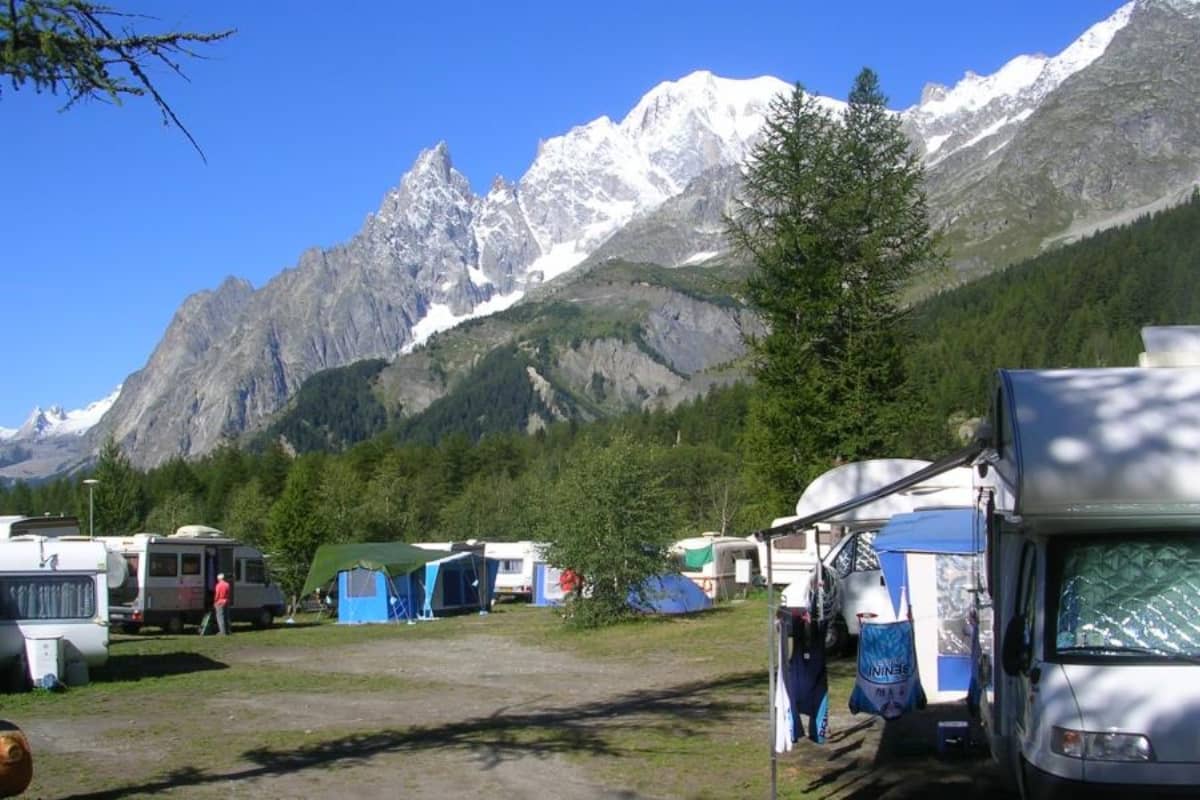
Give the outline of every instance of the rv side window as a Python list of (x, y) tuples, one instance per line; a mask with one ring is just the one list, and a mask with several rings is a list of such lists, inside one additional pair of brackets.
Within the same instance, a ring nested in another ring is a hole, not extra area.
[(180, 574), (187, 576), (193, 576), (200, 575), (201, 571), (201, 558), (199, 554), (181, 554)]
[(149, 557), (148, 569), (150, 577), (174, 577), (178, 575), (178, 554), (170, 553), (172, 554), (151, 554)]
[(1033, 631), (1036, 608), (1035, 599), (1036, 551), (1033, 543), (1027, 542), (1022, 553), (1021, 590), (1018, 600), (1019, 605), (1018, 609), (1024, 616), (1023, 642), (1027, 649), (1033, 646)]
[(817, 537), (818, 544), (823, 547), (830, 547), (835, 544), (840, 539), (840, 535), (834, 531), (831, 530), (827, 531), (819, 531)]
[(266, 578), (264, 562), (258, 559), (248, 559), (241, 562), (244, 566), (244, 575), (243, 580), (248, 583), (262, 584), (266, 583)]
[(776, 538), (774, 541), (776, 550), (803, 550), (807, 549), (807, 537), (806, 533), (796, 533)]
[(517, 559), (506, 559), (500, 561), (499, 572), (507, 574), (521, 573), (523, 568), (523, 560)]
[(86, 619), (93, 617), (96, 609), (95, 602), (96, 589), (94, 579), (88, 576), (55, 576), (0, 577), (0, 620)]

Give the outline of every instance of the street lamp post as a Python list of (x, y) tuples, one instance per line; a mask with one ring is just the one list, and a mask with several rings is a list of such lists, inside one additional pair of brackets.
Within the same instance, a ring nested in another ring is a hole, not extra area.
[(88, 487), (89, 499), (89, 539), (94, 538), (94, 501), (93, 503), (94, 488), (100, 481), (94, 478), (84, 479), (82, 483)]

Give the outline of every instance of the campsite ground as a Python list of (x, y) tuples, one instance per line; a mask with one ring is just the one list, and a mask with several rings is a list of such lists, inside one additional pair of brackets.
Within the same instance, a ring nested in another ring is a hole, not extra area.
[[(44, 798), (213, 797), (442, 797), (671, 798), (766, 797), (769, 784), (763, 601), (752, 598), (699, 617), (648, 620), (595, 632), (565, 630), (554, 611), (507, 603), (490, 616), (465, 616), (416, 625), (341, 626), (309, 620), (264, 631), (241, 630), (227, 639), (192, 635), (116, 637), (109, 666), (94, 673), (92, 684), (59, 694), (4, 695), (0, 715), (23, 728), (32, 740), (36, 776), (27, 796)], [(934, 714), (887, 725), (841, 711), (832, 720), (829, 745), (802, 744), (777, 762), (780, 798), (882, 798), (1001, 797), (996, 773), (981, 755), (939, 756), (934, 752)], [(833, 708), (845, 709), (853, 674), (851, 659), (831, 665)]]

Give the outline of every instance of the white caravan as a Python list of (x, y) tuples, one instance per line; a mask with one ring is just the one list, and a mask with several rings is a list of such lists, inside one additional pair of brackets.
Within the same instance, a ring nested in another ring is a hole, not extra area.
[[(24, 527), (16, 519), (8, 518), (0, 543), (0, 662), (19, 663), (26, 652), (26, 640), (55, 640), (54, 647), (66, 665), (80, 660), (91, 666), (101, 666), (107, 661), (109, 641), (108, 601), (108, 575), (117, 583), (124, 579), (123, 562), (110, 557), (103, 543), (78, 536), (77, 525), (70, 531), (71, 518), (57, 517), (55, 536), (27, 534), (8, 535)], [(45, 523), (47, 518), (27, 518)]]
[(980, 636), (977, 675), (982, 684), (981, 717), (993, 755), (1027, 798), (1088, 795), (1194, 797), (1200, 784), (1200, 367), (999, 371), (983, 455), (978, 461), (988, 526), (979, 613), (996, 646)]
[(188, 524), (169, 537), (146, 532), (124, 537), (102, 537), (109, 549), (123, 556), (128, 565), (128, 578), (121, 586), (112, 590), (109, 611), (112, 622), (129, 631), (136, 631), (144, 625), (156, 626), (172, 633), (180, 633), (186, 624), (198, 624), (211, 607), (217, 574), (224, 573), (231, 586), (230, 622), (250, 622), (260, 627), (270, 627), (275, 617), (284, 614), (284, 598), (279, 588), (271, 582), (263, 554), (257, 549), (227, 537), (218, 529)]
[(534, 590), (534, 580), (535, 564), (543, 560), (542, 554), (545, 544), (529, 541), (516, 542), (486, 542), (483, 549), (484, 557), (498, 561), (498, 572), (493, 596), (511, 596), (532, 599)]
[[(923, 509), (970, 506), (974, 504), (973, 469), (958, 467), (874, 501), (833, 516), (825, 524), (841, 531), (836, 543), (822, 553), (822, 559), (836, 583), (833, 592), (838, 599), (835, 618), (829, 629), (829, 649), (840, 653), (859, 632), (862, 616), (888, 621), (894, 618), (893, 604), (888, 593), (873, 544), (876, 534), (893, 516)], [(804, 493), (809, 500), (802, 513), (809, 514), (835, 506), (931, 466), (931, 462), (914, 459), (873, 459), (839, 466), (821, 476)], [(804, 582), (792, 584), (785, 589), (782, 602), (789, 607), (807, 607), (814, 582), (811, 575)]]
[[(677, 560), (681, 574), (698, 585), (711, 600), (731, 599), (741, 590), (749, 587), (759, 574), (759, 553), (757, 545), (744, 538), (724, 536), (714, 532), (706, 532), (700, 536), (683, 539), (672, 545), (670, 552)], [(750, 562), (748, 571), (738, 583), (737, 562), (743, 560)]]

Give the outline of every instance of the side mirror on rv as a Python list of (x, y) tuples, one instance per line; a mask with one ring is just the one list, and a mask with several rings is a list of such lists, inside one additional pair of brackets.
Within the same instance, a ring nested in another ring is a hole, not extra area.
[(1006, 626), (1001, 647), (1001, 667), (1007, 675), (1014, 676), (1022, 672), (1027, 668), (1030, 654), (1024, 640), (1026, 622), (1024, 614), (1018, 614), (1013, 617)]

